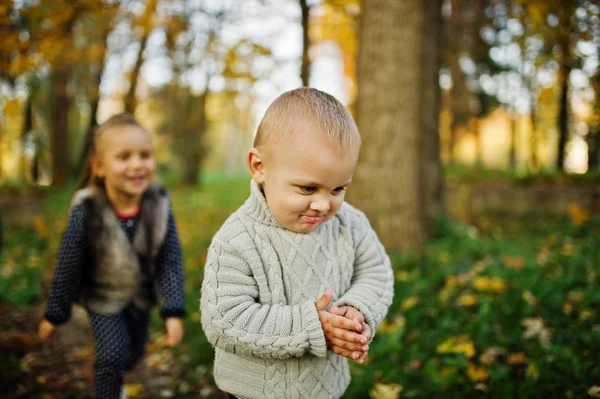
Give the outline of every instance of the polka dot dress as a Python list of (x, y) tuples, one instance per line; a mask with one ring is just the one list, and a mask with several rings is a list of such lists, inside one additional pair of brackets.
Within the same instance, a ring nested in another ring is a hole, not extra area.
[[(96, 397), (100, 399), (119, 399), (123, 377), (123, 372), (131, 368), (141, 359), (148, 336), (148, 326), (149, 314), (130, 305), (117, 315), (105, 316), (89, 312), (90, 323), (94, 336), (96, 348), (95, 379)], [(71, 317), (71, 306), (79, 293), (85, 273), (85, 267), (89, 267), (92, 260), (87, 243), (84, 212), (82, 206), (77, 206), (72, 209), (66, 229), (63, 235), (58, 255), (56, 268), (45, 315), (46, 319), (56, 325), (66, 322)], [(160, 297), (162, 301), (161, 317), (184, 317), (183, 279), (182, 255), (174, 215), (169, 212), (166, 236), (157, 256), (157, 280)], [(119, 219), (120, 225), (132, 242), (139, 219), (138, 215), (133, 217)], [(151, 290), (155, 283), (143, 276), (140, 282), (140, 290)]]

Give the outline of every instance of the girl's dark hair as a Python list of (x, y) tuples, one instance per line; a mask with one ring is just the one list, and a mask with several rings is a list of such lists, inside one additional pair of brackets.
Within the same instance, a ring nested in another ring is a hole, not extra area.
[(111, 117), (103, 123), (97, 126), (92, 130), (90, 135), (86, 140), (88, 144), (86, 159), (84, 167), (80, 175), (77, 185), (77, 190), (91, 186), (102, 186), (104, 181), (93, 174), (91, 163), (92, 159), (98, 152), (98, 146), (99, 138), (107, 131), (117, 127), (130, 126), (134, 126), (146, 131), (147, 131), (137, 120), (132, 114), (126, 113), (120, 113)]

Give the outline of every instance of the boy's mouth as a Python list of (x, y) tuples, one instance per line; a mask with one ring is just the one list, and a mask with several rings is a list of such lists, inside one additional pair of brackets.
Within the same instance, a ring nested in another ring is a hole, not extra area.
[(306, 222), (310, 224), (316, 224), (321, 222), (324, 220), (324, 216), (312, 216), (302, 215), (302, 219)]

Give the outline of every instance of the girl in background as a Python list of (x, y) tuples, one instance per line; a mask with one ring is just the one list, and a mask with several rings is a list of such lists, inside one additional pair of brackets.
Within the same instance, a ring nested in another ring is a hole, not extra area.
[(95, 341), (96, 361), (94, 367), (96, 398), (101, 399), (114, 399), (127, 397), (122, 389), (124, 372), (130, 369), (142, 358), (148, 337), (150, 310), (160, 296), (162, 300), (161, 316), (166, 320), (167, 345), (174, 346), (181, 342), (183, 331), (181, 319), (184, 315), (182, 255), (175, 221), (166, 190), (152, 181), (155, 165), (151, 135), (130, 114), (119, 114), (109, 119), (94, 131), (89, 162), (82, 174), (78, 189), (72, 199), (67, 226), (61, 241), (57, 263), (45, 314), (39, 326), (39, 338), (45, 342), (51, 338), (57, 326), (70, 319), (72, 302), (78, 302), (87, 310)]

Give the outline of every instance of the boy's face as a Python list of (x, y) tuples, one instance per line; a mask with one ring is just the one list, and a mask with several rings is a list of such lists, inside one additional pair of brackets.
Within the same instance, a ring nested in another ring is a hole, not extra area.
[(305, 123), (299, 123), (292, 132), (283, 137), (279, 137), (276, 142), (261, 146), (260, 150), (252, 148), (247, 156), (251, 172), (256, 182), (261, 185), (270, 210), (277, 221), (287, 229), (300, 233), (308, 233), (334, 216), (344, 201), (345, 191), (351, 181), (357, 163), (359, 152), (359, 144), (345, 153), (329, 142), (315, 127)]

